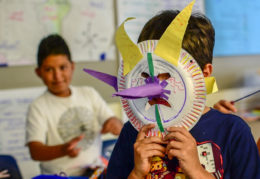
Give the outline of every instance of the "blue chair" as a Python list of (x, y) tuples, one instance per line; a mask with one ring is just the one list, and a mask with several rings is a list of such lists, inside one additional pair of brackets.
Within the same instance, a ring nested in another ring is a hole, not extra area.
[(102, 156), (104, 157), (108, 160), (109, 160), (112, 153), (114, 147), (117, 141), (117, 139), (109, 139), (111, 140), (107, 140), (103, 141), (102, 148)]
[(7, 170), (10, 175), (11, 176), (5, 179), (22, 179), (22, 176), (16, 161), (14, 157), (10, 155), (0, 155), (0, 171)]

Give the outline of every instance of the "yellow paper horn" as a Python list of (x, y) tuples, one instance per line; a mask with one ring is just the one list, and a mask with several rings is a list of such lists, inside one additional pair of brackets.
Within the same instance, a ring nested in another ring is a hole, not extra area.
[(205, 77), (205, 82), (207, 94), (209, 94), (214, 93), (218, 91), (218, 89), (216, 81), (214, 77)]
[(157, 55), (161, 57), (169, 62), (175, 66), (177, 66), (180, 53), (182, 47), (182, 43), (183, 39), (188, 23), (192, 10), (195, 0), (194, 0), (180, 12), (171, 23), (163, 34), (158, 43), (154, 52)]
[(125, 75), (132, 70), (135, 66), (143, 57), (143, 56), (136, 44), (132, 42), (132, 41), (127, 34), (124, 27), (125, 22), (129, 20), (134, 19), (133, 17), (129, 18), (128, 18), (121, 24), (116, 33), (116, 43), (117, 47), (121, 54), (123, 59), (124, 65), (124, 75)]

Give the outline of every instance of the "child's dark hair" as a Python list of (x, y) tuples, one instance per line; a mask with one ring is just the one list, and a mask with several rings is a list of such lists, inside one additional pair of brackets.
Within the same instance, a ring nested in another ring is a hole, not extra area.
[(42, 39), (38, 47), (37, 59), (37, 63), (38, 67), (40, 67), (45, 59), (50, 55), (66, 55), (68, 58), (70, 62), (72, 62), (70, 53), (69, 48), (65, 41), (60, 35), (56, 34), (52, 34)]
[[(190, 53), (200, 66), (202, 70), (207, 63), (212, 63), (213, 55), (213, 51), (215, 40), (215, 31), (210, 21), (207, 17), (200, 13), (195, 13), (191, 15), (183, 40), (182, 48), (186, 50), (189, 54)], [(141, 34), (139, 35), (138, 42), (141, 42), (147, 40), (159, 40), (166, 29), (172, 21), (179, 13), (181, 11), (175, 10), (166, 10), (155, 16), (146, 23), (142, 30)]]

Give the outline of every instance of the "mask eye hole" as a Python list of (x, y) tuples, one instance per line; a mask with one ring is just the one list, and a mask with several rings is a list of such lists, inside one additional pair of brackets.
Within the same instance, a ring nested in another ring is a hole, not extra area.
[(166, 80), (170, 78), (171, 77), (169, 73), (160, 73), (162, 74), (158, 74), (157, 77), (160, 81)]
[(142, 77), (146, 78), (150, 77), (149, 74), (145, 73), (147, 72), (142, 72), (141, 75)]

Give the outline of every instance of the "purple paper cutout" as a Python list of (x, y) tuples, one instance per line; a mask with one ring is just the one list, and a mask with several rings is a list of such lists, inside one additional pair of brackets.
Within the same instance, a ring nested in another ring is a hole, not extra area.
[(114, 96), (118, 96), (122, 97), (126, 99), (135, 99), (147, 97), (150, 100), (156, 97), (159, 98), (163, 98), (167, 100), (168, 100), (169, 97), (166, 94), (169, 94), (172, 92), (169, 90), (164, 89), (168, 84), (167, 80), (166, 82), (165, 80), (160, 83), (160, 80), (156, 77), (155, 76), (153, 80), (152, 77), (148, 77), (145, 81), (146, 84), (142, 86), (134, 87), (123, 90), (112, 95)]
[(96, 78), (106, 83), (111, 86), (116, 90), (114, 91), (118, 91), (117, 81), (117, 77), (104, 73), (89, 69), (84, 68), (83, 70), (87, 73)]
[[(148, 77), (145, 81), (146, 84), (154, 83), (158, 84), (163, 88), (165, 88), (168, 84), (169, 83), (165, 80), (163, 80), (160, 84), (160, 80), (155, 76), (152, 78), (153, 77)], [(149, 96), (148, 99), (150, 100), (156, 97), (159, 98), (163, 98), (167, 100), (168, 100), (169, 97), (163, 93), (169, 94), (172, 92), (169, 90), (162, 89), (164, 90), (161, 92), (161, 94), (154, 96)]]
[(135, 99), (147, 97), (156, 96), (160, 95), (163, 91), (163, 89), (159, 84), (155, 83), (150, 83), (142, 86), (128, 88), (112, 95), (115, 96), (120, 96), (127, 99)]
[[(168, 84), (168, 82), (164, 80), (160, 84), (160, 80), (156, 77), (155, 76), (153, 80), (151, 76), (144, 80), (146, 84), (142, 86), (134, 87), (123, 90), (112, 95), (114, 96), (118, 96), (122, 97), (126, 99), (135, 99), (147, 97), (150, 100), (156, 97), (164, 98), (164, 99), (168, 100), (169, 97), (165, 94), (170, 94), (171, 92), (170, 90), (166, 90), (164, 89)], [(117, 91), (118, 91), (117, 81), (117, 77), (104, 73), (89, 69), (84, 68), (83, 70), (87, 73), (96, 78), (106, 83), (111, 86)]]
[(168, 85), (168, 82), (164, 80), (159, 84), (164, 88)]

